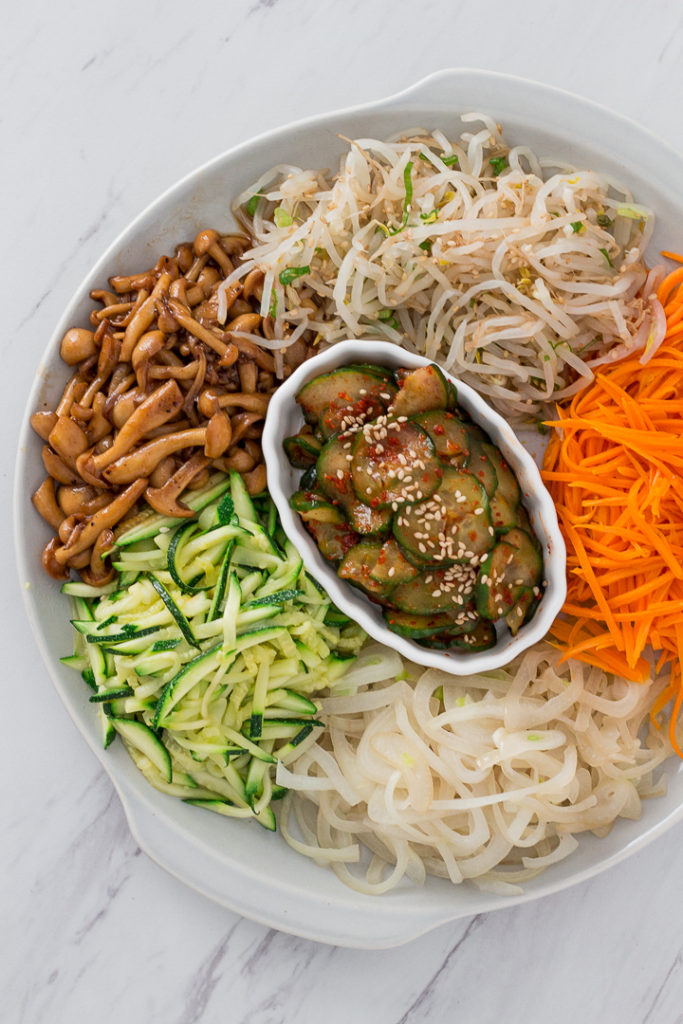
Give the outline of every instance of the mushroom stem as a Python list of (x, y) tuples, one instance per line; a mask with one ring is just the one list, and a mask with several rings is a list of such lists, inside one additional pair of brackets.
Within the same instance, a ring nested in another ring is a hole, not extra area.
[(164, 302), (164, 306), (183, 329), (206, 344), (220, 355), (224, 355), (227, 347), (226, 343), (208, 328), (199, 323), (190, 313), (189, 309), (177, 300), (167, 298)]
[(175, 381), (169, 381), (159, 387), (134, 410), (120, 429), (111, 446), (105, 451), (92, 457), (90, 462), (95, 472), (99, 472), (126, 453), (135, 443), (149, 431), (167, 422), (179, 411), (183, 404), (184, 397)]
[(86, 551), (94, 542), (102, 530), (114, 526), (130, 510), (148, 485), (148, 478), (141, 478), (132, 483), (129, 487), (116, 496), (112, 501), (74, 528), (66, 544), (56, 549), (54, 553), (55, 558), (61, 565), (65, 565), (74, 556)]
[(211, 460), (202, 453), (197, 452), (177, 470), (161, 488), (146, 487), (145, 497), (148, 502), (155, 510), (163, 515), (182, 518), (192, 517), (195, 513), (181, 502), (177, 500), (179, 495), (193, 478), (204, 470)]
[(160, 276), (149, 296), (137, 310), (126, 328), (121, 348), (120, 359), (124, 362), (129, 362), (136, 344), (140, 337), (152, 323), (155, 317), (157, 300), (167, 291), (171, 281), (170, 273), (164, 272)]
[(141, 476), (149, 477), (160, 462), (168, 456), (187, 447), (205, 445), (209, 428), (203, 427), (177, 432), (151, 441), (122, 457), (103, 470), (103, 476), (109, 484), (116, 486), (128, 483)]

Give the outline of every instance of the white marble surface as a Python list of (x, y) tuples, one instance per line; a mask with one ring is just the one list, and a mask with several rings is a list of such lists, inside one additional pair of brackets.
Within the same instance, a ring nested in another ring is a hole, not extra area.
[[(5, 1024), (77, 1024), (88, 1019), (135, 1024), (330, 1022), (474, 1022), (676, 1024), (683, 1022), (682, 825), (620, 867), (556, 897), (448, 926), (400, 949), (371, 953), (330, 948), (270, 931), (211, 904), (160, 870), (136, 847), (110, 783), (68, 719), (35, 651), (18, 595), (10, 543), (0, 547), (4, 645), (0, 873), (0, 1019)], [(172, 0), (116, 3), (36, 0), (5, 7), (0, 38), (2, 257), (2, 381), (8, 454), (1, 469), (4, 508), (9, 505), (17, 427), (35, 367), (53, 324), (82, 276), (106, 245), (146, 203), (183, 174), (228, 145), (291, 119), (388, 94), (443, 66), (473, 66), (520, 74), (581, 93), (636, 119), (683, 151), (683, 6), (679, 0), (574, 0), (573, 4), (449, 0), (228, 0), (189, 5)]]

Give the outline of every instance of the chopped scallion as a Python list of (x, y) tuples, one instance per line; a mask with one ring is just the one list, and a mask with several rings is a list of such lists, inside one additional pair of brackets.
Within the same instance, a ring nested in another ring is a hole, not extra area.
[(282, 207), (278, 206), (275, 210), (273, 216), (275, 224), (279, 228), (287, 227), (292, 225), (293, 219), (289, 213)]
[(280, 283), (284, 286), (291, 284), (295, 280), (300, 277), (310, 273), (311, 267), (308, 265), (300, 267), (293, 267), (287, 268), (280, 272), (279, 279)]
[(605, 259), (610, 267), (613, 269), (614, 265), (612, 261), (606, 248), (600, 248), (600, 252), (604, 255)]
[(249, 199), (245, 206), (245, 210), (250, 217), (254, 216), (259, 201), (262, 197), (262, 193), (257, 192)]
[(389, 234), (394, 235), (402, 231), (406, 227), (412, 203), (413, 192), (412, 177), (413, 161), (408, 161), (405, 167), (403, 176), (405, 189), (405, 196), (402, 221), (399, 227), (389, 231)]
[(507, 158), (502, 156), (500, 157), (493, 157), (488, 160), (494, 172), (494, 176), (498, 176), (508, 165)]

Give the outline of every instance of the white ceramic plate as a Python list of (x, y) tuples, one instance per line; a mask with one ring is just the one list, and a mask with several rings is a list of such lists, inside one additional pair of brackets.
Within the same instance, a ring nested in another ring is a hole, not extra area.
[(283, 439), (301, 430), (304, 420), (295, 396), (304, 383), (319, 375), (355, 362), (374, 363), (396, 369), (403, 367), (414, 369), (431, 363), (426, 358), (403, 350), (392, 343), (364, 339), (342, 341), (307, 361), (281, 385), (270, 402), (262, 440), (271, 496), (277, 507), (284, 530), (297, 548), (309, 572), (324, 586), (333, 602), (375, 639), (391, 647), (415, 663), (459, 675), (492, 670), (508, 663), (518, 654), (545, 636), (562, 606), (566, 595), (566, 551), (552, 498), (543, 483), (536, 463), (510, 426), (474, 389), (443, 371), (457, 388), (458, 402), (488, 434), (513, 470), (520, 485), (526, 507), (543, 552), (544, 572), (547, 586), (539, 607), (532, 619), (514, 637), (503, 624), (494, 647), (479, 652), (431, 650), (388, 630), (378, 605), (372, 603), (358, 590), (339, 578), (322, 556), (299, 516), (290, 508), (289, 499), (297, 489), (300, 475), (283, 456)]
[(583, 837), (576, 853), (527, 884), (523, 896), (505, 899), (433, 878), (421, 889), (405, 887), (378, 898), (357, 895), (266, 831), (200, 811), (152, 789), (139, 774), (120, 743), (103, 752), (85, 687), (74, 673), (60, 666), (58, 658), (72, 648), (67, 610), (40, 567), (40, 554), (49, 530), (29, 508), (29, 496), (43, 478), (39, 442), (29, 429), (28, 414), (46, 402), (53, 408), (66, 376), (58, 357), (59, 341), (67, 326), (87, 322), (90, 288), (101, 286), (111, 274), (128, 272), (154, 263), (160, 254), (207, 226), (230, 229), (229, 201), (266, 169), (279, 162), (311, 167), (336, 166), (344, 144), (336, 136), (383, 136), (419, 126), (443, 128), (447, 134), (458, 135), (462, 128), (457, 112), (486, 111), (502, 123), (509, 143), (529, 143), (538, 153), (610, 173), (628, 182), (638, 200), (656, 210), (658, 225), (649, 253), (652, 262), (661, 248), (680, 248), (683, 233), (683, 158), (635, 124), (577, 97), (534, 83), (483, 71), (440, 71), (400, 94), (377, 103), (314, 118), (271, 132), (219, 156), (165, 193), (124, 231), (89, 274), (66, 309), (38, 369), (20, 439), (15, 490), (15, 525), (21, 587), (36, 640), (54, 683), (76, 725), (110, 775), (120, 795), (135, 837), (146, 852), (179, 879), (240, 914), (286, 931), (339, 945), (378, 948), (400, 944), (444, 922), (553, 893), (610, 867), (683, 818), (683, 763), (672, 764), (667, 796), (646, 802), (640, 821), (619, 821), (607, 838)]

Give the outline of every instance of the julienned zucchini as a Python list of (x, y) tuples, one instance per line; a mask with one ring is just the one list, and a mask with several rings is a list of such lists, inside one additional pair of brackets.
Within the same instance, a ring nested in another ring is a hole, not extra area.
[(334, 609), (325, 593), (304, 571), (301, 558), (283, 534), (268, 498), (252, 499), (237, 473), (212, 483), (212, 501), (199, 500), (200, 511), (190, 522), (168, 524), (157, 516), (157, 531), (125, 542), (125, 559), (137, 567), (129, 583), (94, 595), (80, 583), (68, 588), (74, 607), (75, 651), (62, 661), (81, 674), (101, 724), (104, 747), (120, 734), (137, 766), (156, 788), (225, 815), (250, 818), (269, 829), (276, 827), (270, 801), (283, 794), (272, 782), (276, 764), (294, 756), (319, 725), (313, 694), (332, 685), (351, 663), (365, 638), (360, 628)]

